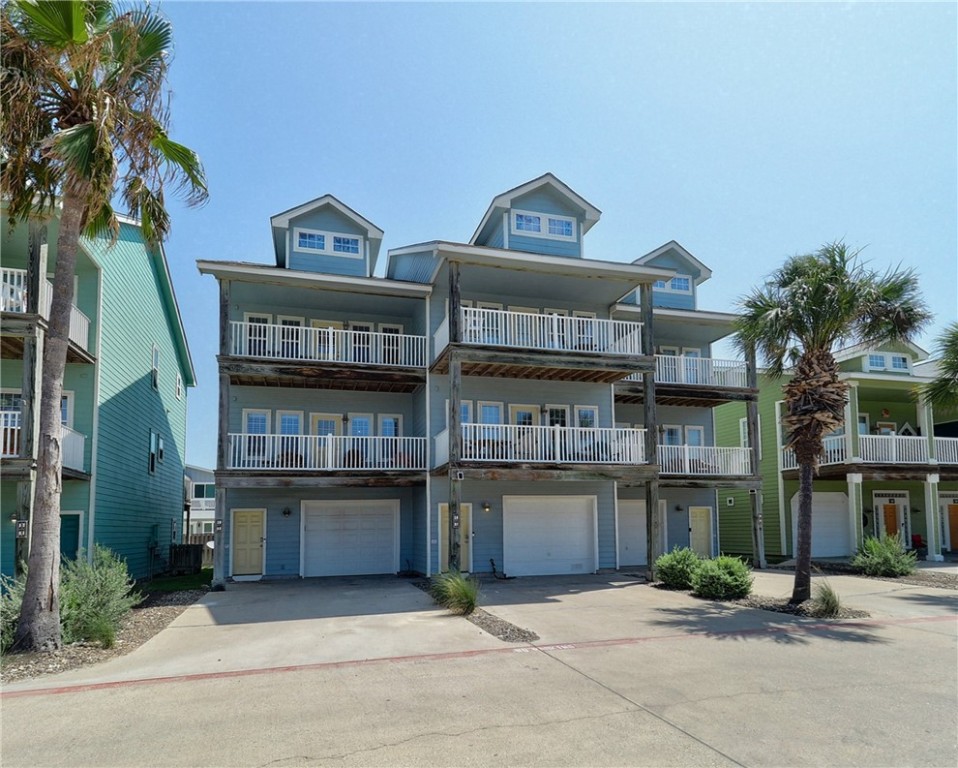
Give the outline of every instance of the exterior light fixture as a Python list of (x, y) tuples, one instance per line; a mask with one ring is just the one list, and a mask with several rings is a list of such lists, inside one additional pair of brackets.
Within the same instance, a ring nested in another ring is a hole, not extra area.
[(482, 501), (481, 503), (482, 511), (485, 513), (489, 513), (491, 510), (491, 504), (487, 501)]
[(283, 508), (282, 512), (283, 518), (287, 518), (291, 516), (291, 511), (290, 507), (287, 506)]

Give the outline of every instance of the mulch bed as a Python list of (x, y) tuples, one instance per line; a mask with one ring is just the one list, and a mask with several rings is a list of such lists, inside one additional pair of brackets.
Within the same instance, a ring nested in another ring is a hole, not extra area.
[(130, 611), (116, 637), (113, 647), (104, 648), (94, 643), (73, 643), (51, 653), (19, 653), (7, 654), (0, 658), (0, 679), (4, 684), (63, 672), (103, 662), (129, 653), (145, 643), (167, 626), (188, 607), (205, 595), (207, 590), (189, 590), (177, 592), (148, 594), (142, 603)]

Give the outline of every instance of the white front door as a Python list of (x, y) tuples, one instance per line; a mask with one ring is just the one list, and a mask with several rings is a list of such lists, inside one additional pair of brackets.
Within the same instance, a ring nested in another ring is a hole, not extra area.
[(619, 499), (618, 504), (618, 547), (619, 567), (642, 566), (648, 565), (648, 546), (646, 504), (645, 500), (633, 500)]

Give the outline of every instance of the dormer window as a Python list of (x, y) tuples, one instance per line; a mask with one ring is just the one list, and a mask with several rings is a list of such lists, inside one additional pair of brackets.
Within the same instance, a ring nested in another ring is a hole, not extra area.
[(299, 231), (297, 247), (300, 250), (312, 250), (325, 251), (325, 235), (319, 233)]
[(908, 372), (910, 369), (910, 360), (908, 356), (899, 354), (869, 353), (867, 356), (867, 370), (872, 371), (885, 371)]
[(692, 281), (690, 276), (686, 275), (677, 275), (669, 281), (660, 280), (653, 283), (653, 289), (675, 293), (691, 293), (692, 287)]
[(512, 234), (560, 240), (575, 241), (576, 237), (576, 220), (572, 217), (515, 210), (512, 213)]
[(294, 228), (293, 247), (295, 251), (304, 252), (312, 254), (324, 254), (352, 258), (363, 258), (363, 253), (362, 237), (338, 233), (299, 228)]

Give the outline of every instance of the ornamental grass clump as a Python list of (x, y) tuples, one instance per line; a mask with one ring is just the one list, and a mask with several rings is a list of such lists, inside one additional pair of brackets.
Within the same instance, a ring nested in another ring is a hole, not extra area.
[(676, 590), (688, 590), (692, 588), (692, 577), (703, 561), (695, 551), (689, 548), (680, 548), (676, 547), (670, 552), (664, 554), (657, 558), (654, 565), (654, 571), (656, 576), (665, 588)]
[(480, 593), (480, 582), (474, 577), (467, 577), (456, 571), (451, 571), (433, 577), (430, 587), (430, 593), (439, 604), (453, 613), (467, 615), (473, 612), (478, 605)]
[(884, 534), (880, 539), (875, 537), (866, 537), (860, 549), (852, 561), (852, 566), (864, 574), (872, 576), (897, 577), (910, 574), (915, 570), (917, 557), (915, 552), (905, 550), (900, 535), (897, 533), (893, 535)]
[(833, 618), (839, 616), (841, 609), (841, 603), (839, 595), (827, 581), (820, 581), (814, 586), (812, 603), (810, 609), (810, 614), (816, 617), (829, 618)]
[(721, 554), (718, 558), (702, 561), (692, 576), (692, 594), (698, 597), (717, 600), (739, 599), (750, 595), (753, 580), (748, 566), (741, 559)]
[(142, 595), (133, 591), (134, 585), (129, 575), (126, 563), (107, 548), (96, 545), (91, 563), (82, 555), (73, 560), (64, 560), (61, 566), (60, 614), (64, 642), (94, 641), (106, 648), (112, 647), (122, 620), (130, 610), (142, 600)]

